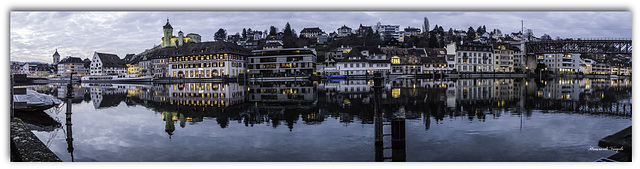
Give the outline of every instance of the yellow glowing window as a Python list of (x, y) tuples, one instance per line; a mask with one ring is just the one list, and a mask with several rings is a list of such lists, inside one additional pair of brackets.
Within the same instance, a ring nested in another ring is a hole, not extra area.
[(400, 58), (398, 56), (394, 56), (393, 58), (392, 56), (391, 62), (394, 64), (399, 64), (400, 62)]
[(395, 98), (399, 98), (400, 96), (400, 92), (401, 94), (400, 88), (395, 88), (393, 89), (392, 90), (392, 97)]

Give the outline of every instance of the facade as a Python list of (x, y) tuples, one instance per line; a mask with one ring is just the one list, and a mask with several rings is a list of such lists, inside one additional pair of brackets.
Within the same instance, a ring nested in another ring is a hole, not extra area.
[(329, 35), (325, 33), (318, 35), (316, 42), (318, 44), (326, 44), (328, 43)]
[(452, 71), (453, 67), (449, 67), (448, 65), (447, 58), (448, 57), (447, 50), (444, 48), (428, 48), (427, 50), (426, 48), (427, 54), (427, 56), (421, 58), (421, 62), (424, 66), (421, 66), (421, 73), (426, 74), (440, 74), (449, 73)]
[(356, 47), (349, 52), (345, 54), (341, 58), (336, 60), (334, 65), (339, 74), (344, 75), (373, 75), (374, 72), (380, 72), (386, 74), (389, 72), (391, 64), (387, 57), (385, 53), (378, 48), (374, 47)]
[(338, 30), (337, 34), (338, 32), (338, 37), (343, 37), (348, 36), (352, 34), (352, 29), (350, 28), (345, 25), (344, 25), (336, 30)]
[(317, 56), (315, 49), (311, 48), (285, 48), (283, 49), (259, 50), (252, 51), (246, 62), (249, 73), (252, 77), (260, 75), (266, 77), (272, 77), (276, 76), (280, 77), (293, 76), (309, 76), (315, 72)]
[(405, 37), (409, 37), (413, 36), (415, 37), (420, 36), (421, 32), (422, 31), (418, 28), (417, 28), (408, 27), (404, 29), (404, 35)]
[(90, 65), (88, 65), (92, 62), (87, 59), (83, 60), (81, 58), (75, 57), (69, 57), (62, 59), (58, 64), (58, 71), (57, 75), (60, 77), (70, 77), (71, 73), (75, 73), (74, 76), (85, 76), (90, 74)]
[[(580, 53), (549, 53), (547, 54), (542, 54), (538, 55), (537, 61), (547, 66), (547, 70), (556, 74), (574, 74), (579, 72), (581, 63), (583, 62), (580, 57)], [(598, 74), (596, 73), (600, 72), (604, 74), (609, 74), (610, 69), (608, 65), (606, 66), (607, 70), (605, 73), (604, 69), (606, 64), (595, 64), (591, 64), (593, 69), (592, 72)]]
[(424, 48), (408, 48), (386, 47), (380, 48), (386, 55), (390, 60), (391, 65), (390, 74), (416, 74), (421, 73), (422, 66), (423, 66), (420, 60), (422, 57), (426, 57), (426, 52)]
[(455, 68), (457, 72), (470, 73), (494, 73), (494, 64), (495, 58), (493, 54), (493, 50), (492, 46), (480, 45), (461, 45), (455, 46), (456, 50), (456, 55), (455, 62), (456, 60)]
[(144, 72), (146, 72), (145, 75), (150, 75), (154, 77), (155, 78), (160, 78), (169, 77), (169, 62), (168, 58), (174, 55), (177, 48), (173, 47), (166, 47), (168, 48), (164, 48), (156, 50), (150, 53), (149, 53), (143, 57), (145, 68), (146, 68)]
[(317, 38), (317, 36), (323, 33), (324, 33), (320, 28), (316, 27), (312, 28), (304, 28), (300, 33), (300, 37), (307, 38)]
[(399, 42), (404, 42), (404, 31), (400, 31), (400, 26), (398, 25), (380, 25), (380, 23), (378, 23), (377, 28), (377, 30), (380, 36), (380, 39), (383, 41), (387, 41), (392, 38), (396, 39)]
[(493, 51), (495, 60), (494, 69), (495, 67), (495, 72), (508, 73), (514, 72), (514, 55), (515, 51), (520, 52), (518, 48), (514, 49), (511, 45), (507, 44), (494, 44), (494, 48)]
[(447, 55), (446, 57), (447, 67), (452, 70), (450, 70), (450, 73), (457, 73), (456, 64), (456, 44), (455, 42), (449, 44), (445, 47)]
[(235, 44), (227, 42), (216, 41), (216, 42), (189, 43), (175, 49), (174, 54), (172, 55), (167, 54), (168, 57), (164, 59), (168, 65), (168, 72), (167, 77), (180, 78), (208, 78), (231, 77), (238, 77), (245, 73), (245, 60), (249, 54), (249, 50)]
[(126, 74), (127, 72), (127, 67), (123, 60), (118, 57), (118, 56), (114, 54), (102, 53), (94, 52), (94, 54), (91, 61), (90, 68), (90, 74), (93, 75), (115, 75)]

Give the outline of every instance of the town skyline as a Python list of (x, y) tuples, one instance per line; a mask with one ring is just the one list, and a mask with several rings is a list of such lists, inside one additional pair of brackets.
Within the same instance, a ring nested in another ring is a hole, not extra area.
[[(194, 33), (202, 35), (202, 41), (213, 41), (213, 34), (220, 28), (225, 29), (229, 35), (242, 32), (243, 27), (261, 31), (268, 30), (270, 26), (275, 26), (280, 32), (288, 22), (298, 35), (303, 28), (318, 27), (327, 33), (332, 33), (345, 24), (355, 31), (359, 25), (372, 26), (379, 22), (383, 25), (399, 25), (401, 29), (408, 27), (422, 28), (424, 16), (429, 19), (430, 31), (436, 24), (447, 30), (451, 28), (465, 31), (470, 27), (486, 26), (487, 30), (500, 29), (504, 35), (522, 30), (521, 19), (525, 30), (532, 29), (536, 38), (548, 33), (553, 38), (631, 38), (631, 11), (589, 12), (425, 12), (411, 11), (407, 12), (371, 11), (363, 11), (348, 12), (338, 11), (308, 12), (248, 12), (244, 11), (232, 12), (94, 12), (39, 12), (15, 11), (10, 13), (10, 61), (51, 63), (51, 56), (57, 49), (63, 59), (66, 56), (90, 58), (94, 51), (117, 54), (121, 58), (130, 53), (137, 54), (160, 44), (162, 36), (162, 27), (168, 18), (175, 32)], [(101, 32), (99, 37), (95, 32)]]

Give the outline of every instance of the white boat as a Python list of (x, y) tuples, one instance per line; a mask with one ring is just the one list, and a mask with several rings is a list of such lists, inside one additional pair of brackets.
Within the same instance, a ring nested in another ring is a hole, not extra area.
[(52, 96), (44, 94), (39, 93), (30, 89), (26, 89), (26, 94), (17, 94), (13, 95), (13, 101), (14, 105), (13, 109), (17, 110), (26, 111), (40, 111), (45, 110), (62, 103), (62, 101)]
[(132, 82), (152, 82), (153, 80), (153, 76), (146, 76), (126, 75), (98, 75), (100, 76), (94, 75), (90, 75), (92, 76), (85, 76), (81, 78), (81, 82)]

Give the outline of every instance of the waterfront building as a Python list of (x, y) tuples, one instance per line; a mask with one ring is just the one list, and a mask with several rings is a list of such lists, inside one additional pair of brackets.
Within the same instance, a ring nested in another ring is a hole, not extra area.
[[(547, 71), (550, 71), (556, 74), (574, 74), (579, 72), (582, 60), (579, 53), (549, 53), (543, 54), (538, 55), (537, 61), (547, 66)], [(593, 63), (592, 65), (593, 69), (598, 69), (602, 67), (593, 67)], [(592, 72), (598, 72), (593, 70), (592, 70)], [(607, 69), (607, 72), (611, 70)], [(608, 74), (610, 73), (605, 73)]]
[(422, 63), (421, 63), (419, 58), (426, 57), (426, 52), (424, 48), (407, 48), (387, 47), (380, 48), (386, 55), (390, 60), (391, 65), (390, 74), (416, 74), (421, 72)]
[(324, 75), (331, 75), (340, 74), (340, 73), (337, 68), (336, 63), (337, 65), (337, 60), (341, 60), (344, 59), (343, 55), (345, 55), (350, 52), (352, 48), (347, 46), (347, 47), (342, 46), (339, 48), (328, 51), (325, 52), (325, 59), (324, 64), (321, 68), (316, 70)]
[(584, 58), (586, 59), (581, 59), (581, 61), (579, 65), (579, 72), (583, 73), (584, 74), (592, 74), (593, 72), (593, 68), (595, 61), (594, 61), (591, 59), (590, 59)]
[(348, 36), (352, 34), (352, 29), (350, 28), (345, 25), (344, 25), (336, 30), (338, 30), (337, 34), (338, 32), (338, 37), (343, 37)]
[[(160, 49), (156, 50), (147, 54), (142, 57), (142, 62), (141, 62), (144, 66), (143, 71), (145, 75), (151, 75), (155, 78), (169, 77), (169, 57), (176, 55), (176, 47), (167, 47)], [(193, 42), (189, 44), (194, 44)]]
[(447, 55), (446, 58), (447, 65), (450, 70), (449, 73), (457, 73), (456, 66), (456, 43), (454, 42), (452, 42), (445, 47)]
[(317, 38), (317, 36), (323, 33), (325, 33), (318, 27), (315, 27), (311, 28), (304, 28), (300, 33), (300, 37), (305, 38), (313, 38), (313, 39)]
[(28, 62), (21, 65), (17, 64), (16, 63), (13, 69), (17, 69), (14, 74), (24, 74), (28, 76), (35, 77), (48, 77), (55, 74), (54, 68), (47, 64), (35, 62)]
[(456, 49), (456, 55), (455, 62), (456, 60), (455, 68), (457, 72), (472, 73), (494, 73), (494, 65), (495, 57), (493, 54), (494, 52), (492, 46), (482, 45), (453, 45)]
[(87, 59), (83, 60), (80, 58), (76, 57), (72, 57), (68, 57), (63, 59), (59, 62), (58, 63), (58, 71), (57, 75), (60, 77), (70, 77), (71, 73), (75, 73), (74, 76), (79, 76), (77, 77), (85, 76), (90, 74), (90, 67), (91, 61)]
[(316, 72), (315, 71), (317, 56), (315, 49), (314, 48), (303, 48), (287, 48), (281, 49), (259, 50), (253, 50), (246, 61), (250, 76), (255, 76), (259, 75), (267, 77), (271, 77), (300, 76), (298, 75), (308, 76)]
[(249, 50), (235, 44), (227, 42), (216, 41), (216, 42), (189, 43), (176, 48), (173, 55), (171, 55), (167, 58), (165, 58), (168, 63), (168, 77), (181, 78), (204, 78), (227, 77), (237, 77), (245, 73), (245, 60), (249, 54)]
[(426, 74), (442, 74), (449, 73), (452, 71), (453, 67), (449, 67), (448, 64), (447, 59), (448, 55), (447, 54), (447, 50), (444, 48), (428, 48), (427, 50), (426, 48), (427, 56), (425, 57), (420, 58), (421, 63), (425, 66), (421, 66), (421, 73)]
[(373, 75), (374, 72), (380, 72), (386, 74), (389, 72), (391, 63), (387, 58), (387, 56), (383, 51), (378, 48), (374, 47), (355, 47), (347, 53), (342, 56), (345, 56), (335, 60), (335, 67), (338, 72), (342, 75)]
[(127, 70), (127, 67), (123, 60), (118, 57), (118, 56), (114, 54), (102, 53), (94, 52), (94, 54), (91, 61), (90, 68), (90, 74), (93, 75), (113, 75), (126, 74)]
[(606, 75), (611, 74), (611, 68), (608, 64), (597, 62), (594, 61), (594, 64), (592, 64), (592, 72), (593, 74)]
[[(495, 68), (495, 72), (508, 73), (514, 72), (514, 53), (521, 53), (519, 49), (516, 47), (509, 44), (503, 43), (497, 43), (499, 44), (494, 44), (494, 46), (493, 50), (495, 63), (493, 66)], [(480, 70), (480, 67), (478, 67), (478, 70)]]

